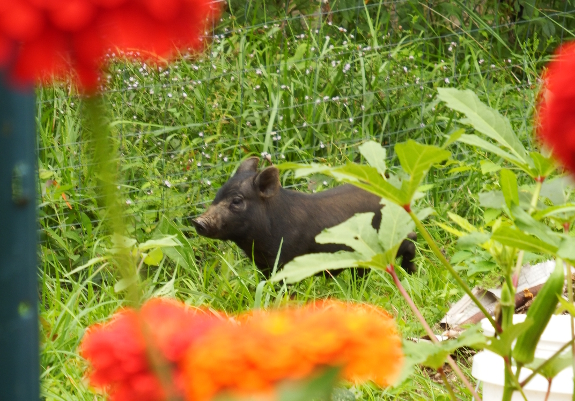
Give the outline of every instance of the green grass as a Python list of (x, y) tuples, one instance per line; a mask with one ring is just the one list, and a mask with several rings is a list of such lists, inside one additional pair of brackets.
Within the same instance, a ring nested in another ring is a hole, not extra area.
[[(339, 163), (361, 160), (356, 146), (371, 138), (388, 146), (389, 164), (394, 167), (393, 144), (409, 139), (438, 144), (456, 127), (455, 116), (435, 101), (436, 87), (453, 86), (475, 90), (482, 99), (508, 116), (526, 143), (530, 142), (532, 112), (537, 93), (539, 72), (551, 49), (571, 32), (571, 14), (548, 17), (534, 13), (529, 21), (510, 26), (515, 11), (497, 1), (455, 6), (447, 1), (428, 8), (412, 1), (392, 3), (332, 1), (319, 10), (316, 2), (230, 2), (216, 28), (216, 35), (204, 55), (185, 55), (162, 69), (112, 56), (103, 84), (120, 161), (121, 184), (117, 199), (124, 204), (129, 234), (141, 242), (162, 230), (178, 234), (183, 244), (179, 265), (166, 256), (160, 265), (142, 272), (146, 297), (167, 296), (232, 313), (251, 309), (256, 302), (256, 288), (262, 277), (236, 246), (197, 237), (186, 218), (200, 213), (242, 158), (268, 152), (275, 164), (284, 161)], [(101, 222), (105, 214), (98, 192), (99, 181), (90, 162), (91, 142), (80, 123), (81, 99), (65, 84), (38, 89), (38, 129), (42, 235), (40, 268), (42, 396), (49, 400), (91, 400), (104, 398), (91, 392), (82, 376), (86, 366), (76, 350), (87, 326), (104, 321), (124, 303), (123, 294), (113, 291), (119, 275), (108, 266), (95, 265), (74, 275), (69, 272), (108, 250), (109, 236)], [(405, 338), (424, 333), (386, 273), (374, 271), (362, 279), (347, 271), (336, 277), (313, 277), (289, 288), (265, 285), (260, 304), (267, 307), (328, 297), (374, 303), (393, 313)], [(497, 187), (497, 180), (481, 173), (479, 162), (489, 156), (468, 147), (454, 148), (456, 163), (430, 173), (431, 188), (421, 202), (437, 209), (437, 221), (445, 221), (448, 210), (474, 221), (480, 218), (479, 204), (470, 194)], [(404, 284), (428, 321), (435, 324), (462, 294), (428, 249), (420, 243), (418, 250), (419, 273), (403, 277)], [(446, 390), (421, 371), (396, 389), (380, 390), (368, 385), (352, 388), (359, 399), (447, 399)], [(297, 181), (289, 171), (282, 176), (282, 185), (308, 191), (333, 186), (321, 176)], [(455, 252), (454, 239), (430, 222), (429, 229), (450, 257)], [(548, 16), (564, 10), (551, 2), (541, 7)], [(481, 275), (467, 278), (472, 285), (484, 279)]]

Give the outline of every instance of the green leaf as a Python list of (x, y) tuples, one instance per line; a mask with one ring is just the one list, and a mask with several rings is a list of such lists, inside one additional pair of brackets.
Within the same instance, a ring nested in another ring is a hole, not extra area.
[(501, 165), (497, 164), (494, 163), (488, 160), (483, 160), (481, 161), (480, 162), (481, 170), (483, 175), (493, 172), (499, 171), (501, 169)]
[(331, 397), (334, 388), (340, 378), (341, 369), (337, 367), (328, 367), (318, 376), (312, 376), (311, 378), (292, 382), (284, 383), (279, 387), (277, 399), (280, 401), (307, 401), (311, 400), (324, 401), (329, 401)]
[(478, 231), (476, 227), (463, 218), (453, 213), (449, 212), (448, 213), (448, 217), (461, 227), (463, 229), (468, 232), (476, 232)]
[(560, 307), (560, 312), (558, 313), (562, 313), (562, 311), (567, 311), (571, 316), (575, 317), (575, 304), (571, 303), (562, 297), (558, 296)]
[(490, 235), (486, 233), (477, 232), (473, 232), (473, 233), (463, 236), (458, 239), (457, 244), (458, 248), (463, 249), (470, 248), (484, 244), (490, 240)]
[[(373, 228), (371, 223), (375, 214), (370, 212), (357, 214), (339, 225), (326, 229), (316, 236), (316, 242), (322, 244), (331, 243), (347, 245), (367, 259), (369, 259), (378, 252), (381, 251), (378, 241), (378, 236), (377, 231)], [(385, 211), (388, 206), (383, 209)]]
[(166, 236), (162, 238), (155, 239), (149, 240), (139, 245), (138, 248), (141, 251), (143, 251), (154, 248), (171, 247), (182, 246), (176, 239), (176, 235), (169, 235), (171, 236)]
[(408, 140), (407, 142), (395, 144), (395, 151), (403, 168), (410, 176), (409, 181), (404, 181), (402, 187), (404, 194), (404, 199), (409, 201), (405, 204), (410, 204), (413, 196), (417, 190), (431, 166), (435, 164), (446, 160), (451, 156), (450, 152), (435, 146), (420, 144), (412, 140)]
[(511, 348), (513, 342), (517, 337), (528, 329), (533, 325), (533, 319), (527, 318), (524, 322), (516, 324), (510, 326), (500, 334), (498, 338), (490, 338), (490, 340), (485, 348), (499, 355), (504, 356), (509, 356)]
[(157, 233), (164, 236), (175, 236), (175, 240), (183, 246), (171, 247), (167, 247), (163, 249), (164, 255), (170, 259), (178, 265), (183, 267), (184, 269), (188, 269), (193, 263), (194, 255), (193, 248), (188, 239), (172, 220), (169, 219), (164, 215), (156, 230)]
[(406, 340), (403, 341), (403, 349), (405, 356), (404, 367), (400, 376), (399, 383), (409, 376), (415, 365), (421, 365), (435, 369), (443, 366), (446, 362), (447, 357), (459, 348), (464, 347), (484, 348), (487, 338), (479, 332), (480, 327), (477, 325), (470, 328), (463, 333), (458, 338), (441, 342), (437, 344), (421, 341), (417, 343)]
[(163, 257), (163, 253), (161, 248), (156, 248), (149, 253), (148, 253), (144, 259), (144, 262), (146, 265), (157, 266), (159, 265)]
[(123, 278), (119, 280), (118, 281), (114, 286), (114, 289), (116, 293), (122, 292), (123, 291), (139, 281), (139, 280), (138, 276), (134, 274), (134, 275), (128, 278)]
[(514, 205), (519, 205), (519, 194), (516, 175), (510, 170), (506, 169), (502, 169), (500, 172), (500, 183), (506, 204), (509, 209)]
[[(539, 368), (538, 373), (544, 377), (549, 380), (553, 378), (559, 374), (563, 370), (570, 366), (571, 367), (573, 355), (567, 352), (558, 356), (553, 359), (540, 369)], [(525, 366), (534, 371), (538, 369), (541, 365), (547, 361), (546, 359), (535, 358), (533, 362)]]
[(382, 209), (382, 216), (381, 223), (378, 234), (380, 243), (384, 250), (390, 250), (401, 243), (407, 236), (410, 233), (415, 229), (415, 225), (409, 214), (400, 206), (390, 203)]
[(491, 239), (500, 242), (501, 244), (536, 253), (541, 253), (555, 255), (557, 251), (557, 247), (547, 243), (533, 236), (526, 234), (519, 230), (508, 227), (501, 227), (492, 234)]
[(508, 149), (513, 155), (523, 163), (527, 163), (528, 156), (522, 144), (513, 130), (509, 121), (506, 117), (502, 116), (498, 111), (482, 103), (475, 93), (470, 90), (460, 90), (453, 88), (438, 88), (438, 96), (439, 100), (445, 101), (448, 107), (464, 114), (468, 118), (460, 121), (463, 123), (470, 125), (478, 131), (492, 139)]
[(560, 177), (556, 177), (550, 180), (545, 180), (542, 185), (540, 193), (540, 196), (549, 199), (553, 204), (558, 205), (566, 203), (568, 199), (566, 192), (570, 186), (572, 186), (573, 182), (572, 178), (568, 176), (564, 176)]
[(545, 178), (555, 171), (555, 165), (552, 159), (548, 158), (537, 152), (530, 152), (529, 154), (533, 162), (534, 168), (533, 169), (537, 176)]
[(325, 270), (332, 270), (357, 266), (363, 255), (355, 252), (349, 252), (342, 251), (334, 253), (323, 253), (309, 254), (297, 257), (283, 267), (284, 268), (271, 277), (269, 281), (276, 282), (285, 279), (288, 284), (298, 282), (306, 278), (314, 275)]
[(436, 213), (435, 209), (431, 207), (429, 207), (415, 211), (415, 214), (419, 221), (423, 221), (424, 220), (431, 215), (435, 214)]
[(575, 261), (575, 238), (573, 237), (564, 236), (561, 241), (557, 254), (560, 257), (565, 259), (569, 261)]
[(533, 215), (533, 219), (540, 220), (546, 217), (557, 216), (565, 215), (565, 217), (573, 216), (575, 213), (575, 204), (568, 204), (560, 205), (547, 208), (538, 212)]
[(536, 220), (521, 208), (517, 205), (513, 205), (510, 209), (513, 216), (515, 225), (521, 230), (529, 234), (533, 234), (541, 240), (553, 246), (558, 247), (560, 243), (560, 239), (559, 235), (555, 233), (546, 225)]
[(454, 143), (465, 133), (465, 129), (461, 128), (459, 128), (450, 134), (447, 140), (442, 147), (443, 149), (447, 148), (450, 144)]
[(373, 141), (369, 141), (358, 147), (360, 152), (371, 166), (376, 168), (379, 173), (384, 177), (386, 170), (386, 150), (378, 143)]
[(512, 154), (493, 144), (483, 139), (476, 135), (472, 135), (464, 134), (459, 138), (459, 142), (465, 143), (469, 145), (478, 147), (483, 149), (496, 155), (501, 157), (511, 163), (519, 167), (525, 171), (529, 171), (529, 167), (527, 163), (523, 162), (523, 161)]

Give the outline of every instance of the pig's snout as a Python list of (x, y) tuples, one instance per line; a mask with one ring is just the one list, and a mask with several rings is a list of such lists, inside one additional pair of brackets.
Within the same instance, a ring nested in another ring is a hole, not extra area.
[(191, 220), (192, 223), (196, 230), (198, 234), (204, 236), (208, 236), (209, 232), (208, 224), (207, 223), (205, 219), (204, 220), (201, 216), (199, 217)]

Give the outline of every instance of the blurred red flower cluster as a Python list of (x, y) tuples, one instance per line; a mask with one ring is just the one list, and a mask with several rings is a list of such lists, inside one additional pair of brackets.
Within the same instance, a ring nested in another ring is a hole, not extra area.
[[(202, 310), (191, 309), (179, 302), (161, 299), (152, 299), (137, 312), (131, 309), (120, 311), (106, 324), (92, 326), (88, 330), (81, 345), (81, 355), (91, 362), (90, 382), (93, 386), (108, 389), (111, 401), (156, 401), (170, 399), (174, 396), (181, 398), (184, 392), (182, 369), (178, 367), (190, 345), (220, 320), (215, 315)], [(169, 382), (169, 386), (163, 386), (157, 373), (162, 373)], [(167, 397), (166, 390), (172, 391), (171, 397)]]
[(8, 67), (14, 80), (19, 83), (28, 83), (39, 79), (44, 80), (54, 77), (67, 78), (72, 72), (77, 76), (80, 87), (89, 92), (96, 89), (101, 65), (106, 52), (121, 52), (140, 51), (143, 58), (157, 58), (170, 56), (176, 48), (199, 48), (208, 17), (217, 15), (217, 11), (212, 9), (210, 0), (0, 0), (0, 66)]
[(575, 41), (561, 46), (555, 56), (554, 60), (549, 63), (544, 74), (544, 85), (540, 97), (538, 108), (538, 123), (537, 132), (540, 139), (552, 152), (553, 156), (569, 171), (573, 174), (575, 173), (575, 87), (574, 83), (575, 77)]
[(89, 375), (92, 386), (108, 390), (111, 401), (184, 399), (188, 401), (206, 401), (225, 393), (236, 395), (256, 395), (265, 399), (275, 399), (274, 389), (281, 382), (309, 377), (326, 366), (341, 366), (343, 378), (354, 381), (372, 380), (379, 385), (389, 386), (398, 376), (403, 364), (401, 341), (392, 318), (384, 311), (373, 306), (330, 301), (309, 304), (301, 308), (289, 308), (272, 311), (248, 313), (229, 319), (204, 311), (195, 311), (176, 301), (154, 299), (145, 304), (140, 311), (126, 310), (120, 312), (108, 323), (89, 328), (81, 345), (81, 353), (91, 364)]

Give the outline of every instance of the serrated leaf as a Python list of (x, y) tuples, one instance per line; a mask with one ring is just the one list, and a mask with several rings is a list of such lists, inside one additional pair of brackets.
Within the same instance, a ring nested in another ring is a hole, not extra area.
[(400, 244), (407, 236), (411, 232), (415, 229), (415, 225), (409, 214), (400, 206), (389, 202), (382, 210), (382, 219), (378, 234), (380, 243), (384, 250), (389, 250)]
[(482, 103), (475, 93), (470, 90), (459, 90), (455, 88), (438, 88), (438, 96), (439, 100), (445, 101), (448, 107), (464, 114), (468, 118), (460, 121), (463, 123), (470, 125), (478, 131), (492, 139), (508, 149), (515, 157), (524, 163), (527, 163), (528, 156), (522, 144), (515, 133), (508, 119), (500, 114), (498, 111)]
[(295, 283), (325, 270), (331, 270), (357, 266), (358, 261), (362, 260), (362, 255), (355, 252), (349, 252), (342, 251), (334, 253), (323, 253), (309, 254), (297, 257), (283, 267), (280, 271), (270, 278), (270, 282), (276, 282), (285, 279), (287, 283)]
[(531, 327), (533, 323), (533, 319), (527, 318), (524, 322), (516, 324), (510, 326), (500, 334), (498, 338), (491, 338), (485, 348), (499, 355), (504, 356), (508, 356), (513, 342), (517, 337)]
[[(326, 229), (316, 236), (316, 242), (322, 244), (331, 243), (347, 245), (366, 259), (370, 259), (378, 252), (383, 251), (379, 245), (377, 231), (373, 228), (371, 223), (375, 214), (373, 212), (357, 214), (340, 224)], [(389, 205), (382, 210), (386, 210)]]
[(537, 176), (545, 178), (555, 171), (555, 165), (552, 159), (548, 158), (537, 152), (530, 152), (529, 154), (533, 162), (533, 169)]
[(500, 183), (507, 208), (511, 208), (513, 204), (514, 205), (519, 205), (519, 192), (517, 182), (517, 177), (511, 170), (505, 169), (500, 170)]
[(373, 141), (369, 141), (359, 146), (358, 148), (360, 152), (371, 166), (376, 168), (379, 173), (384, 177), (386, 170), (386, 150), (378, 143)]
[(465, 219), (453, 213), (449, 212), (448, 213), (448, 217), (463, 229), (468, 232), (474, 232), (478, 231), (476, 227)]
[(163, 257), (163, 253), (161, 248), (156, 248), (154, 249), (148, 253), (144, 259), (144, 262), (146, 265), (157, 266), (159, 265)]
[(389, 265), (394, 263), (401, 243), (398, 243), (390, 249), (382, 253), (379, 253), (369, 260), (364, 260), (358, 261), (358, 266), (367, 268), (371, 268), (376, 269), (385, 270)]
[(501, 244), (531, 252), (555, 255), (558, 248), (539, 239), (533, 236), (526, 234), (519, 230), (508, 227), (501, 227), (492, 234), (491, 239), (500, 242)]

